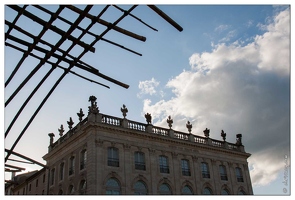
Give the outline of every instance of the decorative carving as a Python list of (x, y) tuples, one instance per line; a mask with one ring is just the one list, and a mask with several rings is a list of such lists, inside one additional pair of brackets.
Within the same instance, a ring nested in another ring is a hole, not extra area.
[(124, 103), (123, 106), (121, 109), (121, 111), (125, 120), (126, 117), (126, 114), (128, 111), (127, 107), (126, 107)]
[(167, 121), (169, 128), (171, 129), (173, 122), (173, 120), (169, 114)]
[(151, 124), (152, 118), (151, 114), (147, 113), (146, 115), (145, 113), (146, 122), (149, 124)]
[(95, 114), (99, 113), (99, 111), (97, 105), (96, 99), (98, 99), (96, 97), (92, 95), (92, 96), (89, 97), (89, 101), (91, 102), (91, 106), (87, 107), (89, 108), (88, 114), (92, 113)]
[(62, 123), (59, 129), (58, 129), (60, 137), (64, 136), (63, 135), (64, 129)]
[(53, 137), (55, 137), (54, 133), (49, 133), (48, 135), (50, 138), (50, 145), (54, 144), (53, 143)]
[(192, 157), (193, 161), (197, 161), (198, 159), (198, 157), (194, 155)]
[(67, 123), (70, 130), (72, 129), (72, 126), (74, 123), (71, 117), (70, 118), (69, 122), (68, 120)]
[(204, 132), (204, 136), (207, 138), (209, 138), (210, 129), (207, 129), (207, 128), (202, 132)]
[(241, 146), (242, 144), (242, 134), (236, 134), (236, 145)]
[(81, 107), (79, 113), (77, 113), (77, 114), (79, 118), (80, 123), (81, 122), (84, 115), (83, 110), (82, 112), (82, 108)]
[(172, 156), (173, 158), (177, 158), (178, 157), (178, 153), (174, 152), (172, 152)]
[(129, 150), (131, 146), (130, 144), (123, 144), (124, 148), (124, 149)]
[(191, 134), (192, 125), (189, 120), (186, 125), (187, 128), (189, 133)]
[(99, 139), (97, 140), (95, 140), (96, 147), (97, 146), (102, 146), (103, 144), (103, 140)]
[(226, 139), (226, 134), (222, 129), (221, 131), (221, 136), (223, 139), (224, 142)]

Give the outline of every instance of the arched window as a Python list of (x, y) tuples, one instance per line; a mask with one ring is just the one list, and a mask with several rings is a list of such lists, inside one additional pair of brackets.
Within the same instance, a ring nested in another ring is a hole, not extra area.
[(185, 195), (192, 195), (193, 194), (192, 189), (190, 186), (186, 185), (182, 188), (182, 194)]
[(109, 147), (108, 150), (108, 166), (120, 167), (119, 166), (119, 152), (117, 148), (113, 147)]
[(242, 188), (240, 191), (239, 189), (238, 195), (245, 195), (246, 194), (244, 190), (243, 192)]
[(79, 188), (80, 192), (80, 194), (83, 194), (81, 195), (86, 194), (86, 181), (85, 180), (81, 180)]
[(134, 194), (139, 195), (146, 195), (147, 193), (147, 189), (146, 184), (142, 181), (137, 181), (134, 185)]
[(229, 191), (227, 189), (223, 189), (221, 192), (221, 195), (229, 195)]
[(75, 157), (73, 156), (72, 155), (70, 159), (69, 170), (69, 175), (73, 175), (74, 174), (75, 166)]
[(72, 185), (70, 185), (68, 190), (68, 194), (71, 195), (75, 194), (74, 193), (74, 186)]
[(168, 158), (165, 156), (161, 155), (160, 157), (159, 155), (159, 163), (160, 169), (160, 173), (169, 173), (169, 171)]
[(171, 195), (172, 193), (169, 185), (165, 183), (161, 184), (163, 185), (160, 185), (159, 189), (159, 193), (162, 195)]
[(146, 170), (145, 161), (145, 156), (143, 152), (138, 152), (138, 151), (134, 153), (135, 169), (140, 170)]
[(220, 175), (221, 180), (227, 181), (228, 180), (227, 175), (226, 169), (224, 165), (219, 165), (219, 169)]
[(85, 169), (86, 165), (87, 157), (87, 151), (85, 148), (82, 152), (81, 150), (80, 157), (80, 170)]
[(241, 168), (237, 167), (235, 168), (236, 172), (237, 182), (244, 182), (243, 179), (243, 177)]
[(114, 178), (110, 178), (106, 183), (106, 194), (113, 195), (117, 195), (121, 193), (120, 190), (120, 186), (119, 182), (115, 179)]
[(63, 161), (60, 165), (60, 180), (63, 180), (64, 174), (64, 163)]
[(201, 163), (202, 177), (205, 178), (210, 178), (210, 173), (208, 163), (204, 162)]
[(209, 187), (205, 187), (203, 191), (203, 194), (206, 195), (212, 195), (212, 191)]

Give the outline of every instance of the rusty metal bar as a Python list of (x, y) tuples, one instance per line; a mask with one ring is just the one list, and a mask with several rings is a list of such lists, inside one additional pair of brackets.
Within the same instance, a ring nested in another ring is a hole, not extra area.
[[(29, 161), (33, 163), (41, 166), (45, 168), (47, 168), (47, 166), (37, 161), (30, 158), (19, 153), (15, 152), (12, 150), (5, 149), (5, 153), (6, 152), (9, 154), (11, 154), (19, 157)], [(19, 168), (22, 169), (24, 168)], [(5, 165), (7, 165), (6, 163)]]
[[(29, 120), (28, 122), (21, 132), (8, 153), (5, 158), (5, 163), (9, 157), (17, 144), (23, 135), (34, 119), (49, 97), (58, 85), (60, 82), (72, 67), (75, 62), (76, 61), (73, 61), (69, 68), (68, 68), (56, 82), (48, 93), (43, 100)], [(78, 17), (74, 23), (69, 29), (66, 33), (59, 41), (56, 45), (54, 49), (48, 54), (45, 55), (49, 57), (50, 57), (53, 52), (59, 47), (64, 40), (66, 38), (73, 32), (76, 27), (82, 20), (85, 16), (85, 13), (88, 13), (92, 6), (86, 6), (86, 7), (82, 14)], [(85, 50), (87, 50), (88, 52), (89, 49), (84, 49), (84, 53), (83, 55), (81, 54), (77, 60), (79, 60), (86, 52)], [(71, 50), (71, 46), (68, 50), (69, 51)], [(82, 33), (80, 37), (84, 36), (83, 35)], [(74, 45), (73, 43), (72, 46)], [(89, 48), (91, 47), (90, 45)]]
[[(14, 29), (26, 35), (26, 36), (31, 37), (34, 41), (35, 36), (19, 27), (19, 26), (14, 25)], [(59, 51), (65, 55), (71, 58), (71, 59), (75, 59), (75, 57), (71, 55), (66, 53), (67, 52), (61, 49), (62, 48), (57, 48), (58, 52)], [(97, 69), (84, 62), (80, 60), (78, 62), (95, 71), (99, 71)], [(45, 41), (41, 39), (40, 38), (39, 42), (48, 46), (51, 48), (54, 48), (54, 45), (50, 44), (50, 43)], [(12, 25), (10, 21), (5, 20), (5, 24), (10, 25), (8, 26)], [(22, 45), (29, 46), (26, 44), (31, 44), (27, 42), (24, 42), (26, 43)], [(41, 47), (36, 47), (39, 48)], [(28, 54), (27, 51), (26, 53)], [(46, 49), (45, 51), (47, 51)], [(55, 55), (57, 55), (56, 53)]]
[[(142, 41), (146, 41), (146, 37), (136, 34), (124, 29), (117, 26), (114, 26), (112, 29), (118, 32), (126, 35), (135, 39)], [(108, 27), (112, 25), (112, 23), (110, 23), (101, 19), (96, 19), (96, 22), (105, 26)], [(80, 9), (71, 5), (67, 5), (66, 7), (79, 14), (82, 12)], [(89, 14), (88, 14), (85, 16), (92, 20), (94, 20), (95, 17), (93, 15)]]
[(164, 19), (173, 26), (179, 31), (181, 31), (179, 32), (183, 31), (183, 28), (177, 23), (167, 15), (164, 12), (154, 5), (148, 5), (148, 7), (149, 7)]
[[(57, 15), (64, 9), (64, 6), (60, 6), (56, 13), (55, 14), (51, 16), (51, 18), (46, 24), (47, 26), (44, 26), (42, 30), (39, 34), (34, 40), (34, 43), (30, 46), (29, 47), (27, 53), (23, 54), (22, 58), (21, 59), (18, 63), (5, 83), (5, 87), (7, 86), (14, 76), (18, 70), (19, 68), (26, 58), (29, 52), (31, 52), (37, 44), (38, 42), (48, 29), (48, 26), (52, 24), (54, 20), (55, 20)], [(24, 12), (29, 13), (23, 9), (18, 7), (19, 6), (14, 6), (15, 8), (19, 8), (15, 11), (21, 12), (23, 14)], [(10, 26), (10, 28), (14, 28), (15, 23)], [(6, 37), (10, 34), (5, 34), (5, 38)]]
[[(23, 14), (34, 21), (38, 23), (44, 27), (46, 27), (50, 29), (56, 33), (62, 36), (65, 34), (66, 34), (66, 32), (60, 29), (55, 26), (54, 26), (47, 24), (47, 22), (33, 14), (29, 12), (24, 10)], [(69, 35), (67, 39), (72, 40), (70, 41), (74, 42), (84, 48), (88, 47), (89, 45), (85, 43), (70, 35)], [(15, 5), (8, 5), (8, 6), (17, 11), (21, 8)], [(88, 50), (94, 53), (96, 48), (92, 47)]]
[[(130, 13), (129, 12), (129, 16), (130, 16), (137, 20), (148, 27), (155, 31), (159, 31), (157, 29), (149, 25), (143, 21), (141, 19)], [(122, 12), (126, 12), (127, 11), (123, 9), (116, 5), (111, 5), (116, 8)]]
[[(139, 53), (124, 46), (109, 40), (104, 38), (101, 38), (101, 40), (116, 46), (128, 51), (132, 53), (136, 54), (140, 56), (141, 56), (143, 55)], [(52, 14), (52, 12), (44, 8), (39, 5), (32, 5), (39, 9), (49, 14)], [(71, 24), (73, 23), (68, 20), (60, 16), (57, 17), (57, 18), (66, 23), (70, 25), (73, 25)], [(95, 37), (96, 37), (100, 36), (89, 31), (87, 31), (88, 34)], [(82, 31), (85, 30), (81, 27), (79, 26), (76, 28)]]

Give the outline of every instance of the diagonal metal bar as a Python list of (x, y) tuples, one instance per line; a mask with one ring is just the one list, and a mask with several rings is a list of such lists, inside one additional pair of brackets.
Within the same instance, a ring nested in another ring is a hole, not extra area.
[[(142, 36), (139, 35), (124, 29), (117, 26), (114, 26), (112, 29), (118, 32), (126, 35), (135, 39), (142, 41), (146, 41), (146, 37)], [(71, 5), (67, 5), (66, 7), (79, 14), (83, 11), (80, 9)], [(98, 23), (103, 25), (107, 27), (111, 25), (112, 23), (105, 21), (101, 19), (97, 19), (96, 18), (97, 23)], [(92, 20), (94, 20), (95, 18), (96, 17), (90, 14), (88, 14), (85, 16)]]
[(25, 170), (25, 168), (23, 168), (11, 165), (7, 164), (4, 165), (7, 167), (17, 169), (21, 171), (21, 170)]
[[(11, 154), (19, 157), (29, 161), (33, 163), (41, 166), (47, 168), (47, 166), (37, 161), (30, 158), (19, 153), (15, 152), (11, 150), (5, 149), (5, 153), (6, 152), (11, 155)], [(5, 165), (7, 165), (6, 163)]]
[[(101, 38), (101, 40), (116, 46), (128, 51), (132, 53), (136, 54), (140, 56), (141, 56), (143, 55), (135, 51), (124, 46), (117, 43), (104, 38)], [(52, 14), (52, 12), (43, 7), (39, 5), (32, 5), (35, 7), (49, 14)], [(60, 16), (57, 17), (57, 18), (66, 23), (70, 25), (73, 25), (71, 24), (73, 23), (68, 20)], [(100, 36), (89, 31), (87, 31), (88, 34), (95, 37), (96, 37)], [(82, 31), (85, 30), (81, 27), (79, 26), (76, 28)]]
[[(29, 18), (38, 23), (44, 27), (46, 27), (58, 34), (62, 36), (65, 34), (65, 31), (62, 30), (57, 27), (47, 23), (47, 22), (33, 14), (25, 10), (24, 9), (23, 15), (24, 15)], [(89, 45), (85, 43), (70, 35), (66, 38), (76, 43), (82, 47), (85, 48), (87, 48)], [(21, 10), (19, 9), (21, 8), (15, 5), (7, 5), (11, 8), (17, 11)], [(96, 48), (92, 47), (88, 50), (94, 53)], [(54, 18), (57, 18), (58, 14), (57, 16)], [(64, 7), (64, 6), (65, 5), (61, 6)]]
[(173, 26), (179, 31), (181, 31), (179, 32), (183, 31), (183, 28), (177, 23), (166, 14), (164, 12), (154, 5), (148, 5), (148, 7), (149, 7), (164, 19)]
[[(34, 40), (36, 36), (35, 36), (19, 27), (20, 26), (14, 25), (14, 29), (24, 34), (29, 37), (30, 37)], [(61, 52), (62, 54), (67, 56), (72, 59), (75, 59), (75, 57), (71, 55), (66, 53), (67, 52), (60, 48), (57, 48), (57, 51)], [(40, 38), (39, 42), (50, 47), (50, 48), (54, 48), (54, 45), (53, 45), (48, 42), (41, 39)], [(78, 60), (78, 62), (95, 71), (97, 71), (97, 69), (84, 62), (80, 60), (79, 62)], [(5, 24), (6, 24), (11, 27), (12, 23), (6, 20), (5, 19)], [(28, 44), (30, 43), (25, 43)], [(25, 46), (27, 46), (26, 44)]]
[[(17, 21), (23, 13), (23, 12), (26, 8), (28, 5), (24, 5), (20, 11), (19, 10), (18, 14), (13, 21), (12, 24), (16, 24)], [(5, 35), (5, 41), (7, 39), (7, 35), (9, 35), (13, 28), (14, 27), (10, 26)]]
[[(130, 13), (129, 12), (129, 16), (130, 16), (137, 20), (151, 29), (155, 31), (159, 31), (157, 29), (153, 27), (146, 23), (136, 16)], [(116, 8), (122, 12), (126, 12), (127, 11), (123, 9), (116, 5), (111, 5)]]
[[(43, 100), (32, 116), (15, 141), (5, 158), (5, 163), (21, 138), (36, 116), (47, 100), (51, 94), (63, 78), (68, 72), (69, 71), (65, 71), (63, 74), (56, 82), (49, 92)], [(92, 6), (86, 6), (86, 7), (82, 14), (77, 18), (75, 22), (69, 29), (66, 33), (59, 41), (56, 45), (54, 49), (48, 54), (45, 55), (49, 58), (51, 55), (61, 44), (67, 37), (69, 35), (73, 32), (77, 25), (81, 22), (84, 17), (85, 13), (86, 13), (90, 10)], [(71, 50), (71, 46), (68, 50), (69, 51)], [(75, 62), (72, 62), (72, 67)], [(72, 45), (73, 48), (74, 44), (74, 42)], [(81, 36), (83, 36), (82, 33)], [(91, 47), (90, 45), (89, 48)]]
[[(64, 6), (60, 6), (55, 15), (52, 15), (51, 19), (46, 23), (45, 22), (46, 26), (44, 26), (42, 30), (36, 38), (34, 38), (34, 42), (30, 47), (29, 45), (28, 50), (26, 54), (25, 52), (15, 68), (14, 69), (9, 77), (5, 83), (5, 87), (8, 85), (26, 58), (29, 52), (31, 52), (37, 44), (42, 36), (43, 36), (48, 29), (48, 26), (50, 26), (56, 18), (56, 16), (60, 14), (60, 13), (64, 8)], [(13, 6), (18, 12), (23, 14), (24, 13), (29, 13), (23, 9), (17, 6)], [(12, 24), (10, 27), (10, 29), (14, 29), (13, 28), (15, 24), (16, 23), (12, 23)], [(7, 38), (9, 34), (10, 33), (6, 33), (5, 36)]]

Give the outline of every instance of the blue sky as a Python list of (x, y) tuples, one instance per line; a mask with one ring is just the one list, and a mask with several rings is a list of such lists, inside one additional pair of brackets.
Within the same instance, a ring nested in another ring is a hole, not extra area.
[[(282, 188), (287, 188), (287, 195), (290, 191), (290, 182), (284, 186), (285, 157), (290, 165), (290, 13), (290, 6), (232, 5), (160, 5), (157, 6), (184, 28), (183, 32), (178, 31), (146, 6), (139, 6), (132, 13), (160, 31), (156, 32), (129, 17), (117, 25), (147, 38), (146, 42), (138, 41), (113, 31), (104, 37), (114, 41), (143, 54), (141, 57), (101, 41), (95, 45), (95, 53), (88, 53), (81, 59), (106, 74), (131, 86), (128, 90), (77, 69), (73, 70), (110, 86), (108, 89), (81, 79), (70, 74), (64, 79), (51, 96), (14, 150), (44, 163), (42, 156), (46, 154), (49, 141), (48, 133), (53, 132), (58, 137), (57, 129), (72, 117), (74, 122), (79, 122), (76, 113), (82, 108), (87, 113), (89, 95), (96, 95), (100, 112), (115, 116), (121, 116), (120, 108), (124, 103), (129, 111), (126, 118), (145, 123), (144, 113), (149, 112), (153, 117), (153, 124), (167, 128), (166, 118), (170, 114), (174, 120), (173, 129), (186, 132), (185, 124), (188, 119), (193, 123), (193, 134), (200, 135), (206, 127), (211, 128), (210, 137), (220, 139), (220, 129), (226, 131), (228, 142), (234, 142), (236, 133), (242, 133), (246, 151), (252, 154), (248, 161), (251, 172), (254, 194), (261, 195), (285, 194)], [(5, 140), (4, 148), (9, 148), (18, 134), (57, 78), (61, 75), (62, 70), (56, 69), (28, 105)], [(6, 128), (19, 107), (20, 103), (51, 67), (45, 64), (5, 109), (4, 124)], [(4, 99), (7, 99), (19, 83), (38, 62), (34, 59), (27, 59), (13, 80), (4, 90)], [(4, 48), (4, 82), (22, 55), (9, 47)], [(122, 13), (111, 7), (109, 13), (101, 18), (112, 22)], [(10, 21), (15, 17), (15, 12), (5, 7), (5, 19)], [(40, 26), (33, 24), (25, 28), (37, 34), (40, 30)], [(44, 36), (47, 41), (55, 42), (59, 39), (52, 33)], [(77, 48), (70, 52), (74, 55), (81, 49)], [(27, 170), (32, 170), (37, 167), (26, 165)], [(103, 30), (101, 26), (96, 26), (93, 31)], [(75, 17), (64, 11), (64, 17)], [(101, 7), (95, 7), (92, 12), (96, 13)], [(58, 7), (51, 5), (49, 9), (54, 10)], [(125, 5), (121, 8), (129, 9), (130, 5)], [(27, 23), (24, 17), (20, 23)], [(290, 179), (290, 168), (288, 172), (288, 182)], [(92, 38), (83, 38), (86, 42)], [(86, 19), (81, 26), (88, 23)], [(78, 31), (72, 35), (79, 35)], [(4, 27), (5, 33), (8, 27)]]

